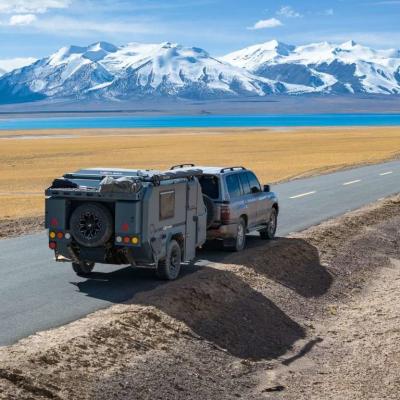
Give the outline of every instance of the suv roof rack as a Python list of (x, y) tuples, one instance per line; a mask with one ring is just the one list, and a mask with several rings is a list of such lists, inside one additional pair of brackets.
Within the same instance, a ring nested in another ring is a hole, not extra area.
[(221, 173), (223, 173), (227, 171), (244, 170), (246, 170), (246, 168), (242, 166), (234, 166), (232, 167), (226, 167), (221, 169), (220, 172)]
[(172, 166), (170, 169), (171, 170), (178, 169), (186, 167), (195, 167), (195, 164), (191, 163), (184, 163), (186, 164), (181, 164)]

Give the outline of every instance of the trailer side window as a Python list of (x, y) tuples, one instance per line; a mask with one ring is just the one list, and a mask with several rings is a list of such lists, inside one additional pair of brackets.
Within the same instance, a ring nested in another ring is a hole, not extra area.
[(175, 211), (175, 191), (171, 190), (173, 191), (162, 192), (160, 193), (159, 204), (159, 212), (160, 220), (164, 220), (169, 219), (174, 217)]

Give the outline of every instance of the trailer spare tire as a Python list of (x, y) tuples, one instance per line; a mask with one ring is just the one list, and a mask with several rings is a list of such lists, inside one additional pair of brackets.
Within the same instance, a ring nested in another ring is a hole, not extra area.
[(208, 227), (209, 229), (216, 219), (216, 208), (214, 203), (212, 199), (208, 196), (203, 194), (203, 200), (206, 207), (207, 213), (207, 229)]
[(111, 237), (113, 233), (113, 219), (111, 213), (104, 205), (97, 203), (88, 203), (78, 206), (72, 213), (70, 220), (70, 231), (76, 242), (85, 247), (96, 247), (104, 245)]

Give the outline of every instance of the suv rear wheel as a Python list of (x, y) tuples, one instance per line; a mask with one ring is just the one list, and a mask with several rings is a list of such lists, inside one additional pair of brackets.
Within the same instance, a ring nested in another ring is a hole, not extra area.
[(237, 252), (243, 251), (246, 245), (246, 225), (245, 220), (241, 216), (237, 225), (237, 230), (236, 235), (234, 239), (234, 243), (233, 246), (229, 246), (229, 250)]
[(166, 258), (158, 262), (157, 268), (156, 272), (159, 279), (168, 280), (175, 280), (179, 275), (181, 268), (181, 249), (179, 245), (175, 240), (171, 240), (168, 246), (167, 251)]
[(261, 238), (266, 240), (270, 240), (274, 239), (277, 227), (277, 212), (276, 208), (272, 208), (272, 209), (268, 223), (266, 228), (260, 231), (260, 236)]

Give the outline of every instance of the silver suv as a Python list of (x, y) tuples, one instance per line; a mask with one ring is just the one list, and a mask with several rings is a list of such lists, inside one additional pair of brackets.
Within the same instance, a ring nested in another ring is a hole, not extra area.
[[(246, 233), (253, 231), (258, 231), (263, 239), (273, 239), (276, 232), (279, 209), (278, 200), (276, 194), (270, 191), (270, 185), (261, 186), (259, 181), (253, 172), (243, 167), (207, 167), (195, 166), (204, 172), (199, 178), (207, 211), (207, 240), (222, 240), (224, 245), (234, 251), (240, 251), (244, 249), (246, 244)], [(193, 168), (194, 164), (184, 164), (172, 167), (173, 170), (184, 170)]]

